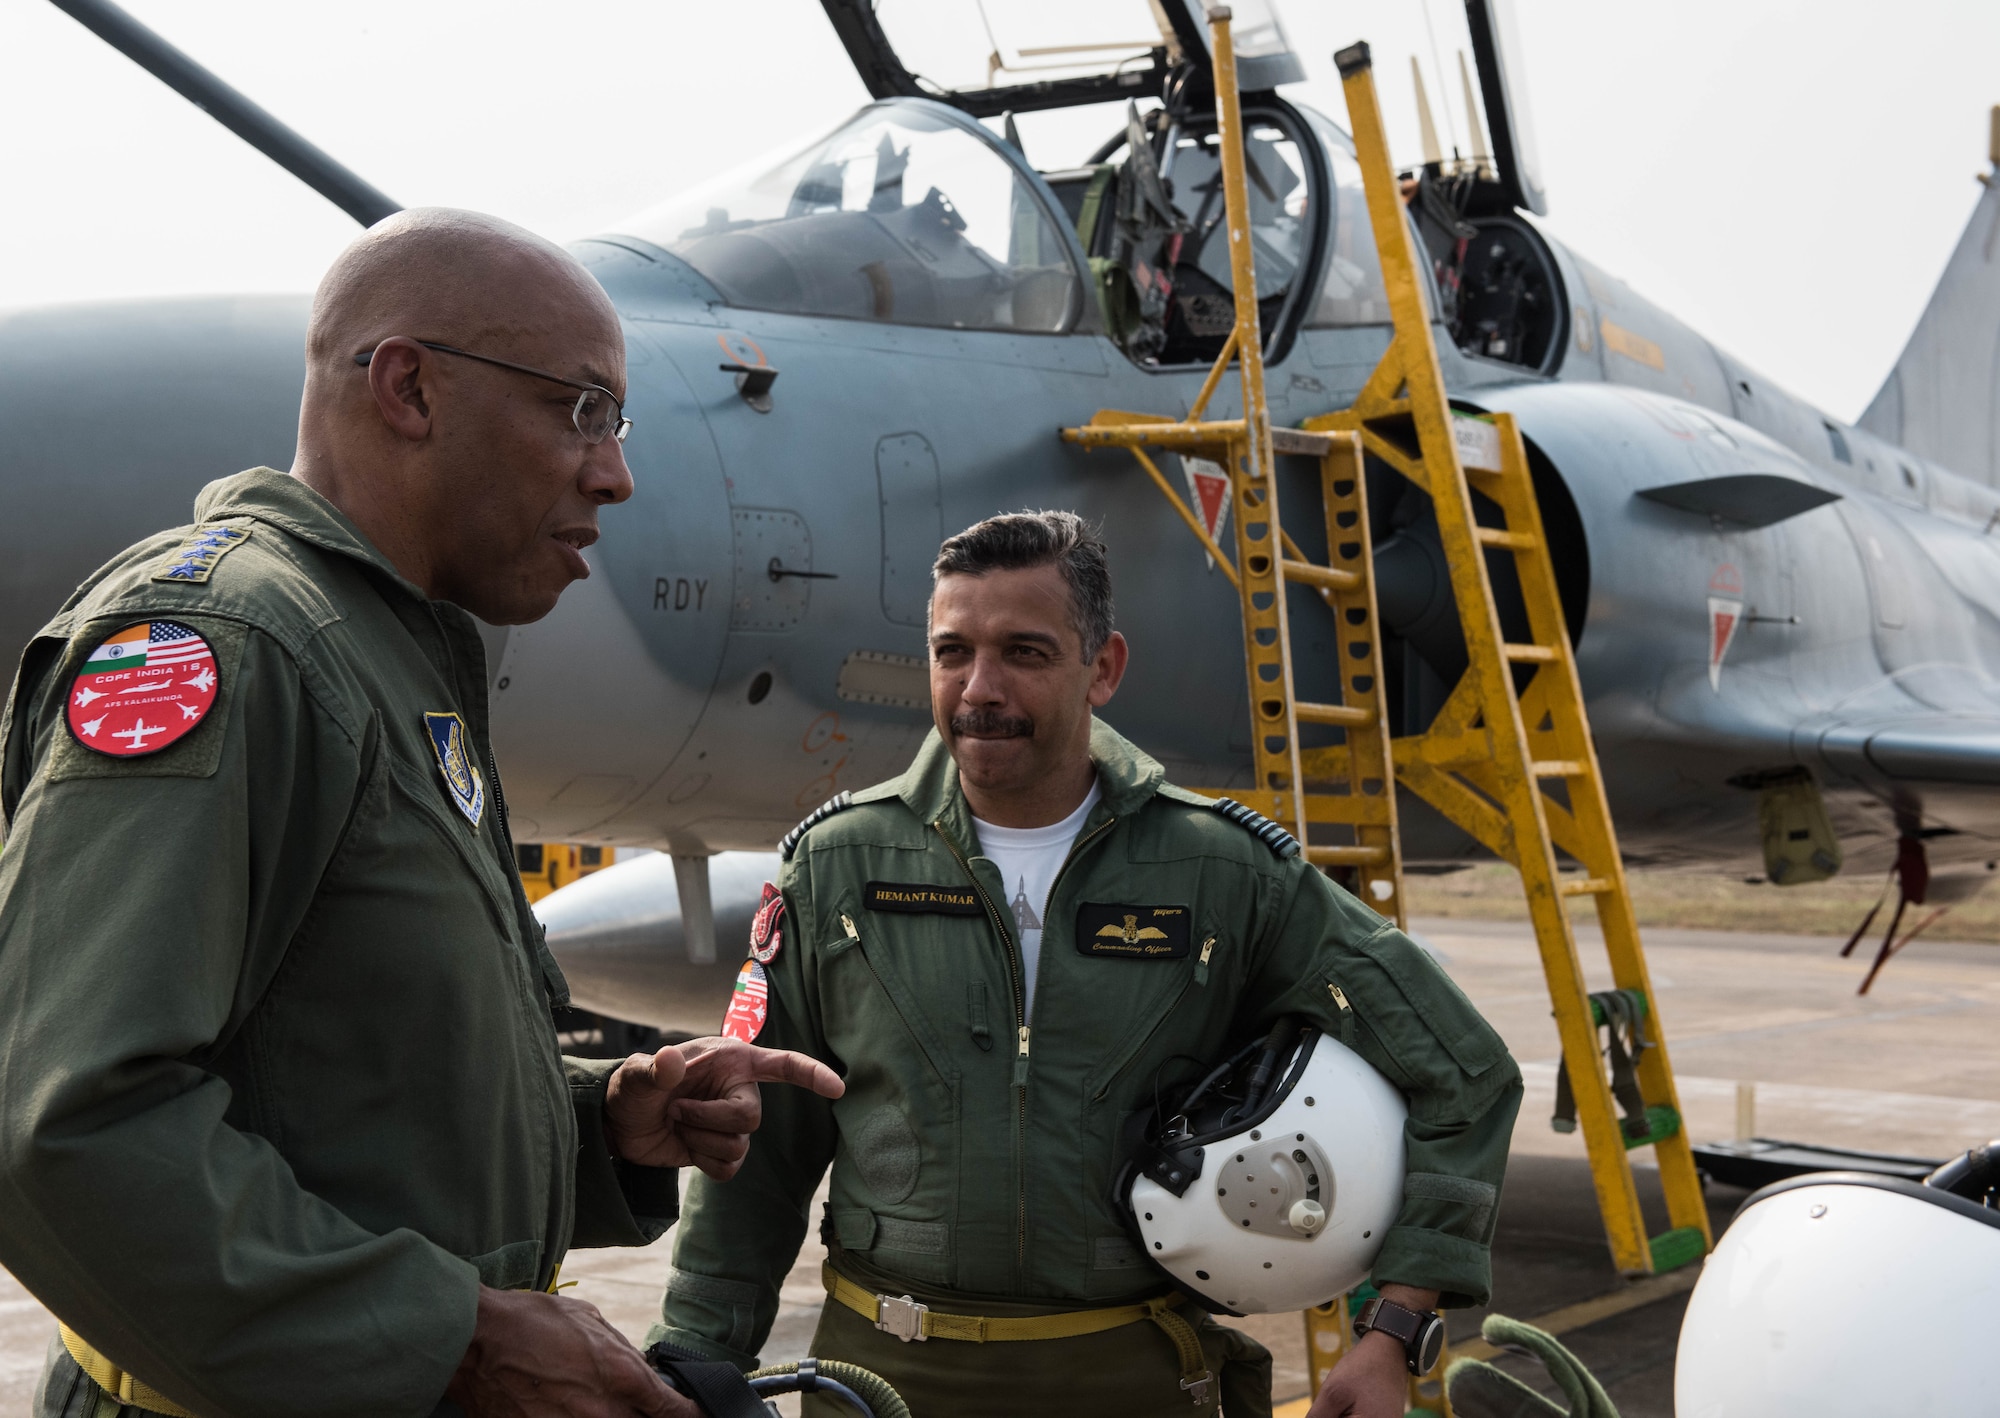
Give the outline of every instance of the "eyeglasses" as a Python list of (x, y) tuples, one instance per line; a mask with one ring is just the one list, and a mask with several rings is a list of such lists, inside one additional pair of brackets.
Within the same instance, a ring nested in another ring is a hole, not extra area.
[[(456, 355), (582, 390), (572, 410), (572, 422), (588, 444), (599, 444), (609, 433), (622, 445), (633, 426), (633, 420), (622, 415), (622, 402), (609, 390), (601, 386), (573, 380), (542, 370), (479, 354), (436, 342), (419, 340), (418, 344), (430, 350)], [(373, 353), (370, 349), (354, 356), (355, 365), (365, 367), (371, 364)]]

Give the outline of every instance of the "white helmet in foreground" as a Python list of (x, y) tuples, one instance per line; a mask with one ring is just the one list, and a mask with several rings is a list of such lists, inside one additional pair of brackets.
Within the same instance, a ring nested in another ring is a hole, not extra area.
[(1353, 1051), (1298, 1020), (1286, 1020), (1218, 1066), (1178, 1102), (1152, 1118), (1120, 1182), (1147, 1253), (1189, 1293), (1214, 1311), (1239, 1314), (1293, 1311), (1329, 1302), (1365, 1279), (1403, 1200), (1405, 1102), (1397, 1090)]
[(2000, 1305), (2000, 1213), (1991, 1205), (2000, 1186), (2000, 1142), (1961, 1156), (1921, 1183), (1875, 1174), (1844, 1172), (1807, 1174), (1767, 1187), (1747, 1200), (1707, 1261), (1684, 1316), (1676, 1362), (1675, 1409), (1680, 1418), (1767, 1418), (1780, 1413), (1831, 1417), (1992, 1412), (1991, 1352)]

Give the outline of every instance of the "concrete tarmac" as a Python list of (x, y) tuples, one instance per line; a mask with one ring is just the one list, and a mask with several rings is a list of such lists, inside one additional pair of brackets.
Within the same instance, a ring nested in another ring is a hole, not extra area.
[[(1693, 1139), (1726, 1139), (1735, 1133), (1737, 1082), (1755, 1082), (1758, 1135), (1941, 1158), (2000, 1132), (2000, 946), (1920, 941), (1890, 964), (1867, 998), (1854, 995), (1866, 961), (1837, 959), (1837, 942), (1809, 937), (1654, 928), (1645, 938), (1659, 1009)], [(1419, 919), (1414, 930), (1509, 1042), (1528, 1082), (1495, 1243), (1495, 1310), (1528, 1320), (1625, 1287), (1609, 1263), (1581, 1140), (1550, 1131), (1558, 1048), (1533, 938), (1521, 924)], [(1665, 1418), (1672, 1413), (1672, 1358), (1687, 1291), (1670, 1288), (1656, 1301), (1565, 1333), (1564, 1339), (1604, 1381), (1624, 1418)], [(669, 1267), (672, 1235), (645, 1250), (576, 1252), (565, 1266), (564, 1278), (636, 1341), (654, 1319)], [(25, 1412), (54, 1322), (26, 1291), (0, 1271), (0, 1414)], [(785, 1285), (781, 1313), (764, 1353), (771, 1362), (804, 1354), (821, 1302), (818, 1247), (810, 1245)], [(1303, 1327), (1295, 1314), (1237, 1320), (1272, 1348), (1277, 1359), (1274, 1395), (1281, 1403), (1303, 1399), (1307, 1387)], [(1611, 984), (1595, 935), (1584, 931), (1583, 952), (1590, 989)], [(1709, 1210), (1719, 1233), (1745, 1193), (1711, 1184)], [(1475, 1336), (1480, 1312), (1454, 1312), (1450, 1329), (1454, 1342)], [(1653, 1177), (1640, 1176), (1655, 1231), (1666, 1225)], [(1514, 1358), (1500, 1364), (1532, 1381), (1536, 1373)]]

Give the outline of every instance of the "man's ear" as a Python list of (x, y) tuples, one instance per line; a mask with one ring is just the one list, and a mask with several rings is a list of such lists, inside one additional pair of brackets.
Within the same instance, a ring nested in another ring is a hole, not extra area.
[(1093, 677), (1087, 699), (1093, 708), (1101, 708), (1113, 698), (1121, 682), (1129, 661), (1129, 645), (1121, 633), (1113, 632), (1100, 649), (1093, 663)]
[(394, 336), (377, 347), (366, 370), (370, 392), (386, 424), (401, 437), (412, 442), (424, 441), (431, 431), (432, 417), (428, 387), (433, 365), (426, 350), (414, 340)]

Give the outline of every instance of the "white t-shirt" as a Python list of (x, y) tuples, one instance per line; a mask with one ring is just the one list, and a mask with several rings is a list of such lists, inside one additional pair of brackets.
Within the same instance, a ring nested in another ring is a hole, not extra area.
[(996, 863), (1007, 891), (1005, 907), (1013, 916), (1023, 962), (1024, 1010), (1032, 1012), (1043, 927), (1043, 916), (1054, 881), (1086, 819), (1102, 795), (1095, 780), (1084, 802), (1062, 821), (1048, 826), (1024, 829), (1000, 827), (974, 817), (982, 854)]

